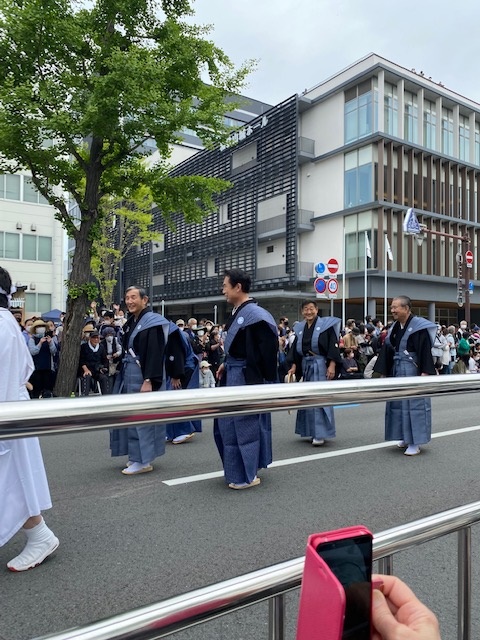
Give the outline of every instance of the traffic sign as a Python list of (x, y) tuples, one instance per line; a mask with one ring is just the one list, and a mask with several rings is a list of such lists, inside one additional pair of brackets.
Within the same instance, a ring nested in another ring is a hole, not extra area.
[(328, 280), (328, 284), (327, 285), (329, 293), (333, 293), (331, 294), (337, 293), (338, 289), (338, 283), (337, 279), (333, 278), (332, 278)]
[(469, 281), (469, 291), (472, 295), (474, 291), (474, 283), (473, 281)]
[(321, 294), (325, 293), (326, 287), (326, 281), (322, 278), (317, 278), (314, 283), (314, 288), (317, 293)]
[(335, 258), (331, 258), (328, 262), (327, 264), (327, 268), (330, 274), (336, 274), (339, 268), (339, 264), (337, 260)]
[(473, 252), (469, 250), (467, 250), (465, 254), (465, 263), (467, 268), (472, 268), (473, 264)]
[(315, 272), (320, 275), (324, 273), (326, 269), (326, 267), (324, 263), (319, 263), (315, 265)]

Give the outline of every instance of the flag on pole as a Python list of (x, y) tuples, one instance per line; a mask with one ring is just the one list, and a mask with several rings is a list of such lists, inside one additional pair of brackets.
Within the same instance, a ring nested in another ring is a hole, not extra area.
[(386, 252), (390, 260), (393, 261), (393, 255), (392, 251), (387, 235), (385, 235), (385, 242)]
[(365, 230), (365, 248), (366, 256), (371, 259), (372, 257), (371, 249), (367, 232)]

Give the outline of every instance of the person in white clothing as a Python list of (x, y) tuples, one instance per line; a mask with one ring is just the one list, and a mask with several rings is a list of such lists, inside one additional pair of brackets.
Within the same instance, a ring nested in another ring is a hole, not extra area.
[[(7, 563), (7, 568), (15, 573), (36, 567), (55, 551), (59, 545), (59, 540), (47, 526), (40, 512), (52, 507), (51, 499), (38, 438), (26, 438), (0, 441), (0, 546), (5, 545), (21, 528), (27, 537), (27, 542), (21, 553)], [(30, 400), (25, 386), (34, 369), (33, 360), (18, 325), (9, 310), (9, 301), (14, 290), (9, 273), (0, 266), (0, 331), (3, 338), (0, 342), (0, 402)]]

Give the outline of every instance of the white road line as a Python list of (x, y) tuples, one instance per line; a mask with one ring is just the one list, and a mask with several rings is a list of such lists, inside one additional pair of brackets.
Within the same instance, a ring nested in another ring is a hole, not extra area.
[[(383, 442), (374, 444), (361, 446), (329, 452), (314, 454), (275, 461), (268, 467), (269, 469), (314, 461), (322, 459), (344, 456), (383, 448), (392, 447), (392, 442)], [(207, 480), (215, 478), (223, 477), (223, 471), (202, 474), (161, 481), (168, 486), (174, 486)], [(432, 439), (439, 438), (468, 433), (480, 430), (480, 425), (468, 427), (440, 432), (432, 435)]]

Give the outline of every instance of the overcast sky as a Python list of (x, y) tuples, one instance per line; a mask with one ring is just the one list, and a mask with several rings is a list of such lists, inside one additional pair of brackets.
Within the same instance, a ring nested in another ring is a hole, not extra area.
[(371, 52), (376, 53), (408, 69), (414, 68), (448, 88), (480, 103), (480, 0), (474, 0), (346, 0), (194, 0), (195, 24), (211, 24), (214, 28), (210, 37), (237, 64), (249, 58), (257, 59), (257, 69), (251, 75), (243, 94), (276, 105), (291, 95), (312, 87)]

